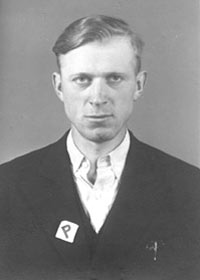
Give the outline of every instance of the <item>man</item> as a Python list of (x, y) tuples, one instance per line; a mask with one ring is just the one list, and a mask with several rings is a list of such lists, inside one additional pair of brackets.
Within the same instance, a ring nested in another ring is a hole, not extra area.
[(53, 84), (57, 95), (64, 104), (66, 114), (71, 123), (71, 128), (58, 142), (7, 163), (1, 167), (0, 252), (0, 279), (116, 279), (159, 280), (163, 279), (190, 280), (199, 279), (200, 274), (199, 193), (200, 174), (198, 169), (145, 144), (137, 140), (127, 128), (127, 122), (132, 112), (136, 100), (141, 96), (146, 78), (146, 72), (141, 71), (141, 61), (142, 41), (123, 20), (105, 16), (95, 16), (79, 19), (66, 28), (56, 42), (53, 50), (56, 55), (59, 69), (58, 73), (53, 73)]

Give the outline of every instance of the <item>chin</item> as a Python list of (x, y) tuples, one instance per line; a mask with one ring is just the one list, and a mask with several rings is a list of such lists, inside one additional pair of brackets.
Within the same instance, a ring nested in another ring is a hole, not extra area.
[(95, 131), (95, 130), (91, 132), (86, 134), (82, 134), (84, 137), (90, 141), (97, 143), (101, 143), (106, 142), (111, 140), (116, 137), (115, 133), (114, 133), (110, 131)]

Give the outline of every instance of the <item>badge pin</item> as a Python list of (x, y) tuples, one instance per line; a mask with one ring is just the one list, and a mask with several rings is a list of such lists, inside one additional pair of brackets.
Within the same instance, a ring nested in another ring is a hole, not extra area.
[(79, 227), (78, 225), (72, 222), (68, 221), (61, 221), (60, 223), (57, 231), (55, 237), (64, 241), (71, 243), (73, 243), (78, 229)]
[(157, 261), (158, 249), (159, 249), (163, 246), (165, 245), (163, 241), (161, 240), (159, 241), (151, 241), (149, 245), (148, 243), (146, 246), (146, 250), (147, 249), (151, 251), (153, 251), (153, 260), (156, 261)]

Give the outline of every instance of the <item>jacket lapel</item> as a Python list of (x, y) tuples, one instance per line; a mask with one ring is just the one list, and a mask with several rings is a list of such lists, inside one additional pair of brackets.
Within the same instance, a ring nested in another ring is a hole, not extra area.
[[(63, 258), (69, 263), (69, 259), (73, 262), (77, 257), (88, 256), (88, 249), (85, 240), (85, 234), (80, 213), (81, 210), (78, 202), (73, 178), (70, 166), (70, 161), (66, 149), (66, 135), (60, 140), (47, 148), (47, 151), (43, 158), (36, 174), (33, 172), (32, 177), (25, 178), (21, 184), (21, 188), (22, 194), (27, 202), (37, 223), (41, 226), (43, 232), (45, 232), (46, 237), (49, 242)], [(55, 237), (57, 231), (59, 226), (62, 221), (68, 221), (78, 226), (78, 229), (74, 237), (74, 242), (71, 243)]]
[[(154, 159), (145, 150), (145, 145), (141, 143), (131, 134), (131, 144), (122, 176), (117, 196), (112, 208), (100, 233), (100, 237), (98, 249), (103, 250), (107, 250), (104, 248), (108, 248), (108, 255), (110, 248), (116, 248), (115, 256), (119, 252), (127, 249), (131, 253), (131, 246), (134, 250), (135, 254), (141, 249), (140, 247), (153, 238), (159, 238), (159, 236), (156, 237), (154, 229), (152, 228), (152, 224), (155, 224), (155, 217), (159, 215), (159, 211), (162, 207), (162, 203), (164, 203), (165, 196), (161, 187), (162, 182), (161, 175), (157, 174), (156, 168), (154, 165)], [(114, 245), (117, 241), (118, 246)]]

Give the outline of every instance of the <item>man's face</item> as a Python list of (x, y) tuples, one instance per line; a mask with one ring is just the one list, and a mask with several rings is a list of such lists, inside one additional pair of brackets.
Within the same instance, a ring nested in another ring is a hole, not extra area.
[(53, 74), (53, 81), (58, 97), (64, 102), (65, 112), (71, 123), (73, 132), (76, 137), (83, 137), (88, 140), (98, 143), (108, 141), (125, 134), (127, 123), (133, 109), (133, 101), (137, 99), (142, 91), (145, 78), (145, 73), (141, 72), (137, 75), (135, 73), (135, 59), (132, 47), (128, 39), (121, 37), (112, 37), (114, 38), (101, 42), (92, 42), (71, 51), (64, 55), (60, 55), (60, 74), (56, 73)]

